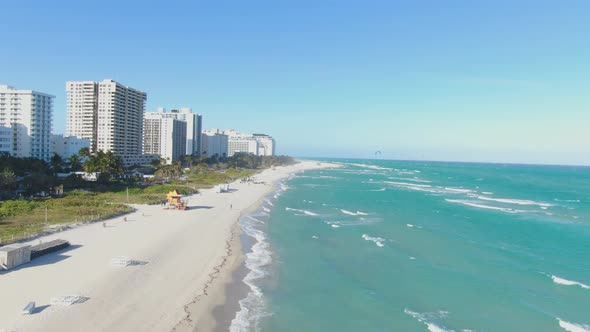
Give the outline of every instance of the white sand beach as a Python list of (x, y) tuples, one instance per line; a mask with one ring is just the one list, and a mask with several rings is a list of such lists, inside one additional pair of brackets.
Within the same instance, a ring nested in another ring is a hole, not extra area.
[[(231, 277), (232, 268), (240, 263), (242, 255), (239, 243), (239, 217), (257, 206), (265, 195), (272, 191), (276, 182), (294, 172), (317, 168), (335, 167), (331, 164), (304, 161), (294, 166), (266, 170), (254, 177), (263, 184), (231, 183), (232, 192), (218, 194), (212, 189), (202, 190), (200, 194), (189, 196), (189, 211), (164, 210), (161, 206), (136, 205), (136, 211), (123, 217), (107, 220), (105, 228), (101, 222), (75, 228), (34, 240), (31, 244), (58, 239), (68, 240), (73, 247), (60, 252), (43, 256), (10, 271), (0, 272), (0, 331), (140, 331), (209, 331), (213, 329), (212, 308), (223, 302), (223, 286)], [(88, 299), (84, 302), (68, 306), (50, 305), (50, 299), (66, 295), (78, 295)], [(139, 264), (123, 267), (111, 266), (111, 259), (127, 255)], [(22, 315), (21, 311), (29, 301), (35, 301), (38, 308), (33, 315)]]

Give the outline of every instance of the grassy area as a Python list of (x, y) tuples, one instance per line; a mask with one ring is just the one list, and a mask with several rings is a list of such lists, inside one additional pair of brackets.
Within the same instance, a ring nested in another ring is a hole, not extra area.
[(183, 194), (189, 194), (194, 193), (203, 188), (210, 188), (217, 184), (231, 182), (237, 179), (252, 176), (257, 170), (241, 169), (230, 169), (224, 172), (210, 171), (197, 174), (187, 174), (187, 181), (174, 181), (170, 184), (159, 184), (147, 186), (129, 187), (127, 197), (127, 187), (120, 186), (114, 187), (105, 187), (91, 191), (77, 190), (67, 192), (63, 198), (41, 198), (29, 200), (22, 199), (6, 201), (0, 204), (0, 243), (5, 243), (20, 239), (28, 235), (37, 234), (52, 225), (91, 221), (106, 219), (133, 211), (126, 203), (135, 204), (157, 204), (165, 200), (165, 194), (172, 189), (177, 189)]

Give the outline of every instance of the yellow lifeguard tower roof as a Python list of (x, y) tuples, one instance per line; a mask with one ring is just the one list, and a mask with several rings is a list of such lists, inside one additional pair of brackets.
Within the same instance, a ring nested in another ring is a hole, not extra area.
[(169, 192), (167, 195), (169, 197), (177, 197), (182, 196), (178, 190), (175, 189), (170, 191)]

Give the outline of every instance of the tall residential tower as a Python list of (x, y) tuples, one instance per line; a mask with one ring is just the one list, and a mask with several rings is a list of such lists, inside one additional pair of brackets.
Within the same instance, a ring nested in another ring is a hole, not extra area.
[(112, 80), (104, 80), (100, 82), (88, 81), (66, 82), (68, 112), (67, 119), (67, 136), (74, 136), (90, 140), (91, 151), (95, 152), (99, 150), (111, 151), (125, 158), (137, 156), (142, 154), (143, 131), (143, 115), (147, 97), (146, 93), (123, 85)]

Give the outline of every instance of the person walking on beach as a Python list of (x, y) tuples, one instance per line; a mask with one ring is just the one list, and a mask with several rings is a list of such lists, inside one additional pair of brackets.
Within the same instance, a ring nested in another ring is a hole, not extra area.
[(102, 224), (103, 228), (106, 228), (106, 222), (103, 222)]
[(233, 205), (231, 203), (230, 206), (230, 210), (233, 209)]

